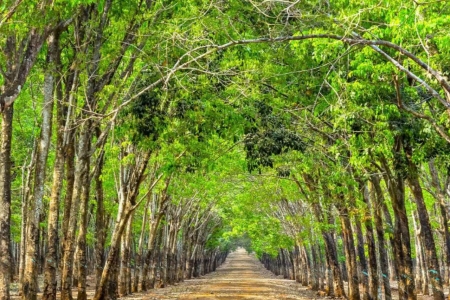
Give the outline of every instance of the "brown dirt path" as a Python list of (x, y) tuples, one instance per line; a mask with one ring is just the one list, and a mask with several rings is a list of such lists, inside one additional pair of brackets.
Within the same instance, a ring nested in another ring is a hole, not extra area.
[(318, 298), (315, 293), (311, 291), (292, 280), (281, 279), (265, 269), (263, 265), (252, 255), (250, 255), (243, 249), (239, 249), (229, 255), (225, 263), (214, 272), (197, 279), (188, 280), (175, 286), (154, 290), (146, 294), (135, 294), (125, 299), (140, 299), (144, 300), (157, 299), (179, 299), (188, 300), (199, 299), (203, 300), (210, 299), (263, 299), (267, 300), (274, 299), (313, 299)]

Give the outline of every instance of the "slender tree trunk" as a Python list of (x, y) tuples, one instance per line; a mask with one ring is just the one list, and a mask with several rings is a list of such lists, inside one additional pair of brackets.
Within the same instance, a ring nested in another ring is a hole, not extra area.
[(372, 193), (372, 200), (373, 206), (375, 227), (378, 241), (378, 245), (380, 266), (383, 283), (385, 299), (390, 300), (392, 299), (391, 293), (390, 280), (389, 282), (390, 275), (389, 268), (389, 264), (384, 233), (383, 223), (382, 218), (382, 204), (384, 200), (378, 176), (374, 175), (371, 178), (373, 186)]
[(67, 231), (67, 235), (65, 238), (64, 245), (63, 268), (61, 277), (61, 300), (72, 300), (72, 281), (74, 270), (75, 234), (76, 234), (78, 217), (82, 200), (82, 187), (86, 182), (86, 177), (88, 172), (89, 160), (88, 156), (90, 140), (90, 135), (88, 132), (89, 128), (86, 128), (87, 124), (86, 122), (81, 129), (81, 133), (78, 145), (78, 159), (76, 167), (75, 176), (73, 197), (72, 197), (70, 214)]
[(185, 269), (186, 269), (184, 278), (185, 277), (187, 279), (191, 279), (192, 277), (192, 259), (191, 259), (193, 247), (192, 241), (190, 238), (189, 232), (187, 235), (186, 244), (187, 244), (186, 249), (186, 256)]
[(421, 186), (419, 180), (417, 167), (411, 159), (412, 154), (412, 150), (405, 147), (409, 159), (408, 160), (409, 165), (408, 180), (415, 200), (423, 238), (423, 243), (425, 247), (428, 269), (427, 269), (433, 290), (433, 298), (436, 300), (443, 300), (444, 298), (442, 279), (435, 243), (427, 209), (425, 203)]
[(377, 254), (376, 249), (375, 236), (373, 228), (372, 217), (372, 209), (370, 199), (370, 193), (366, 182), (362, 185), (363, 193), (363, 200), (367, 206), (367, 210), (366, 214), (364, 218), (364, 222), (366, 229), (366, 238), (368, 247), (369, 259), (369, 295), (370, 299), (377, 299), (378, 295), (379, 283), (377, 261)]
[(413, 275), (413, 267), (411, 255), (411, 247), (408, 222), (404, 199), (404, 187), (402, 179), (398, 179), (400, 183), (396, 190), (397, 195), (392, 200), (392, 202), (396, 218), (394, 230), (394, 248), (395, 258), (398, 262), (399, 292), (400, 299), (416, 300), (415, 287)]
[(342, 231), (344, 240), (344, 247), (346, 259), (346, 264), (348, 272), (349, 282), (349, 292), (348, 299), (353, 300), (359, 300), (360, 298), (359, 286), (357, 270), (356, 257), (354, 240), (348, 210), (346, 206), (340, 206), (339, 209), (341, 224)]
[(326, 250), (322, 251), (322, 249), (318, 243), (315, 247), (317, 251), (318, 263), (318, 274), (319, 286), (319, 290), (325, 290), (325, 280), (328, 280), (327, 285), (330, 285), (326, 294), (333, 295), (335, 294), (335, 284), (333, 276), (333, 274), (326, 264), (327, 262), (326, 254)]
[(121, 246), (121, 256), (119, 276), (119, 292), (120, 298), (130, 293), (129, 287), (128, 278), (130, 272), (130, 253), (131, 231), (131, 223), (133, 219), (133, 212), (129, 219), (128, 223), (126, 227), (125, 233), (122, 237)]
[(145, 205), (144, 210), (142, 224), (140, 233), (139, 237), (138, 248), (136, 255), (136, 268), (134, 281), (133, 288), (135, 292), (142, 289), (143, 288), (138, 286), (142, 282), (141, 280), (145, 279), (139, 276), (143, 276), (143, 269), (144, 261), (143, 257), (144, 239), (146, 230), (148, 214), (148, 210), (150, 203), (152, 194), (150, 192), (148, 195), (148, 199)]
[(170, 225), (169, 233), (168, 248), (168, 283), (172, 285), (176, 282), (176, 272), (177, 264), (176, 259), (177, 261), (176, 254), (176, 247), (178, 227), (177, 220), (175, 216), (172, 216), (172, 221)]
[[(82, 188), (80, 202), (80, 216), (79, 229), (77, 243), (78, 284), (78, 291), (77, 300), (87, 300), (86, 286), (87, 272), (86, 242), (86, 238), (88, 226), (88, 218), (89, 206), (88, 208), (90, 189), (90, 180), (89, 176), (90, 164), (90, 157), (86, 152), (85, 157), (81, 158), (84, 162), (84, 171), (81, 175), (80, 181), (82, 182)], [(87, 151), (90, 151), (90, 137), (87, 147)], [(90, 126), (90, 122), (88, 122), (88, 129)]]
[(167, 257), (168, 259), (168, 253), (169, 233), (168, 224), (164, 224), (163, 229), (164, 227), (163, 234), (162, 246), (161, 261), (160, 278), (161, 280), (160, 287), (163, 288), (167, 286), (168, 280), (168, 262)]
[(293, 253), (293, 257), (294, 273), (295, 274), (294, 279), (296, 282), (301, 283), (302, 281), (302, 275), (300, 271), (301, 267), (300, 248), (301, 246), (299, 241), (296, 241), (295, 244)]
[(328, 259), (333, 276), (333, 283), (334, 297), (345, 297), (344, 287), (341, 269), (340, 270), (337, 253), (335, 241), (331, 233), (323, 233), (324, 238), (325, 242), (326, 251)]
[(429, 162), (429, 167), (432, 180), (432, 184), (435, 189), (437, 198), (439, 205), (441, 220), (441, 226), (443, 242), (443, 248), (444, 256), (443, 260), (445, 267), (444, 266), (445, 273), (444, 284), (449, 284), (450, 262), (450, 232), (448, 228), (448, 224), (449, 218), (447, 210), (447, 201), (444, 187), (442, 187), (439, 177), (439, 175), (434, 163), (434, 159)]
[[(312, 290), (319, 290), (319, 283), (320, 279), (319, 272), (319, 265), (318, 256), (314, 245), (311, 246), (312, 266), (311, 265), (312, 273)], [(333, 287), (331, 285), (328, 292), (328, 296), (335, 295), (332, 292)]]
[(309, 251), (308, 253), (308, 249), (305, 245), (303, 248), (303, 251), (305, 256), (306, 262), (305, 260), (307, 271), (307, 276), (306, 281), (307, 279), (307, 285), (312, 285), (312, 270), (311, 259), (311, 255)]
[(278, 252), (279, 253), (278, 255), (280, 263), (281, 268), (280, 272), (281, 276), (282, 274), (284, 279), (288, 279), (289, 278), (287, 264), (289, 263), (287, 263), (285, 254), (282, 248), (280, 248)]
[[(21, 226), (21, 238), (20, 242), (19, 265), (19, 292), (21, 296), (22, 287), (21, 285), (23, 281), (25, 266), (25, 251), (26, 245), (27, 209), (28, 200), (30, 196), (30, 191), (32, 176), (34, 170), (34, 166), (36, 161), (36, 157), (35, 153), (37, 147), (33, 146), (33, 150), (31, 156), (31, 160), (27, 169), (26, 176), (26, 180), (22, 180), (23, 187), (22, 188), (22, 204), (21, 211), (22, 215)], [(36, 143), (36, 140), (33, 142)]]
[(157, 224), (153, 220), (150, 224), (149, 232), (148, 249), (146, 256), (144, 260), (144, 265), (142, 269), (141, 277), (140, 288), (141, 291), (145, 291), (149, 288), (149, 284), (148, 277), (151, 265), (153, 260), (155, 248), (155, 244), (157, 228), (159, 224)]
[(108, 256), (102, 275), (100, 282), (96, 290), (93, 300), (99, 300), (108, 299), (106, 290), (108, 282), (110, 279), (110, 273), (111, 269), (116, 263), (119, 257), (120, 243), (121, 237), (125, 229), (132, 211), (126, 209), (115, 228), (111, 240), (111, 244)]
[(154, 280), (153, 271), (155, 267), (154, 263), (155, 261), (155, 254), (157, 242), (158, 230), (161, 227), (160, 224), (162, 218), (165, 210), (165, 204), (167, 200), (165, 197), (158, 197), (157, 194), (152, 194), (151, 218), (149, 231), (148, 250), (144, 263), (144, 266), (142, 271), (141, 288), (144, 291), (150, 288), (154, 288)]
[[(402, 300), (416, 300), (417, 298), (415, 291), (415, 284), (413, 276), (413, 264), (411, 254), (411, 245), (409, 229), (409, 224), (406, 211), (405, 202), (405, 188), (403, 170), (395, 170), (395, 175), (391, 170), (385, 158), (381, 158), (385, 171), (385, 181), (390, 195), (395, 217), (395, 221), (393, 241), (393, 248), (395, 256), (394, 260), (397, 266), (397, 273), (399, 284), (399, 298)], [(394, 154), (397, 158), (402, 155), (401, 151), (402, 147), (401, 137), (396, 137), (396, 144), (394, 148)]]
[(163, 239), (163, 234), (164, 226), (160, 225), (158, 228), (157, 235), (157, 239), (155, 239), (154, 254), (153, 252), (152, 259), (150, 269), (149, 284), (149, 288), (153, 289), (157, 286), (156, 282), (158, 278), (158, 272), (161, 274), (160, 262), (161, 246)]
[[(39, 229), (39, 225), (43, 203), (45, 178), (46, 172), (47, 160), (51, 137), (52, 129), (53, 106), (54, 100), (53, 94), (54, 88), (54, 70), (50, 68), (45, 74), (44, 85), (44, 99), (42, 113), (41, 133), (37, 145), (37, 155), (33, 188), (33, 193), (28, 205), (27, 222), (26, 247), (25, 268), (22, 286), (22, 299), (33, 300), (37, 299), (38, 285), (37, 281), (38, 271)], [(57, 37), (53, 34), (49, 36), (48, 42), (49, 48), (47, 58), (48, 64), (53, 65), (56, 55), (58, 55)]]
[(149, 262), (149, 270), (148, 283), (147, 287), (150, 289), (156, 288), (155, 287), (157, 275), (157, 261), (158, 257), (157, 256), (158, 250), (162, 236), (162, 226), (157, 226), (157, 230), (155, 233), (155, 238), (153, 239), (152, 246), (149, 250), (149, 254), (148, 254), (147, 258)]
[(423, 238), (420, 237), (421, 233), (420, 224), (417, 224), (416, 220), (418, 219), (415, 213), (413, 211), (412, 215), (413, 227), (415, 233), (414, 237), (416, 254), (416, 265), (415, 272), (416, 290), (421, 293), (425, 295), (429, 295), (429, 287), (428, 277), (426, 272), (427, 266), (423, 252), (423, 243), (422, 245)]
[[(48, 234), (47, 238), (48, 244), (48, 248), (45, 260), (45, 272), (43, 296), (43, 300), (56, 300), (57, 286), (57, 281), (56, 276), (58, 264), (58, 224), (60, 199), (64, 176), (64, 162), (65, 158), (64, 147), (65, 124), (64, 107), (61, 102), (62, 100), (62, 88), (59, 75), (56, 75), (56, 96), (58, 101), (56, 101), (57, 111), (57, 123), (56, 154), (53, 172), (53, 181), (49, 205), (48, 222)], [(57, 31), (54, 38), (54, 44), (49, 42), (49, 55), (54, 52), (54, 59), (56, 66), (60, 66), (59, 34)], [(52, 47), (56, 48), (50, 51)]]
[[(66, 165), (66, 192), (64, 202), (64, 209), (62, 226), (63, 242), (65, 246), (67, 238), (69, 229), (70, 218), (72, 207), (72, 202), (75, 183), (75, 132), (72, 128), (68, 133), (67, 145), (65, 151), (66, 155), (65, 159)], [(64, 252), (64, 245), (63, 250)]]
[(0, 300), (10, 300), (11, 266), (11, 243), (10, 239), (11, 197), (11, 149), (12, 131), (13, 107), (11, 106), (2, 112), (1, 135), (0, 162)]
[[(325, 252), (327, 257), (327, 261), (333, 275), (333, 289), (330, 291), (330, 296), (339, 297), (345, 297), (344, 285), (343, 280), (343, 275), (339, 266), (338, 256), (336, 246), (335, 240), (333, 236), (333, 231), (329, 230), (322, 229), (322, 235), (325, 242)], [(331, 225), (334, 225), (332, 220), (329, 216), (326, 221), (322, 214), (320, 205), (317, 203), (312, 203), (313, 210), (316, 217), (319, 222), (326, 222)], [(305, 175), (305, 178), (310, 189), (312, 189), (311, 183), (309, 177)], [(331, 293), (334, 292), (334, 295)]]
[[(183, 235), (181, 237), (181, 244), (179, 249), (180, 257), (178, 275), (179, 281), (183, 282), (186, 277), (185, 278), (186, 270), (187, 254), (188, 244), (186, 239), (187, 237), (187, 230), (185, 226), (182, 230), (183, 231)], [(217, 261), (215, 266), (216, 268), (217, 266)]]
[(355, 219), (355, 225), (357, 241), (357, 253), (359, 260), (359, 261), (361, 268), (361, 274), (360, 278), (362, 281), (362, 288), (363, 299), (365, 300), (369, 300), (371, 297), (369, 289), (369, 272), (365, 255), (364, 244), (364, 240), (363, 236), (361, 223), (357, 217)]
[(96, 219), (95, 223), (96, 237), (94, 254), (95, 258), (95, 264), (96, 288), (100, 281), (103, 268), (105, 261), (105, 253), (106, 229), (105, 222), (109, 219), (105, 217), (104, 201), (103, 186), (103, 182), (101, 178), (102, 173), (104, 164), (104, 153), (103, 149), (99, 155), (96, 171), (94, 175), (95, 187), (95, 197), (97, 206), (96, 211)]

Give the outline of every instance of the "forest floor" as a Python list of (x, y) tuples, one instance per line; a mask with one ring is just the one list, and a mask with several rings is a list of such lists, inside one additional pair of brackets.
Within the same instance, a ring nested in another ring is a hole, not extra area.
[(214, 299), (275, 299), (312, 299), (319, 298), (316, 293), (304, 287), (292, 280), (287, 280), (276, 276), (265, 268), (253, 255), (249, 254), (243, 249), (240, 249), (228, 255), (226, 262), (215, 271), (202, 277), (185, 281), (177, 285), (161, 289), (157, 289), (145, 294), (134, 294), (124, 299), (131, 300), (175, 299), (190, 300), (195, 299), (199, 300)]

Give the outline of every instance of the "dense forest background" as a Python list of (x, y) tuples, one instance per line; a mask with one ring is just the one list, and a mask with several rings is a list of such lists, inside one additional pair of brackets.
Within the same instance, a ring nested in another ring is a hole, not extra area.
[(238, 244), (256, 253), (269, 269), (331, 296), (370, 299), (392, 299), (394, 284), (401, 299), (416, 299), (418, 293), (433, 295), (434, 299), (444, 299), (444, 288), (450, 284), (450, 80), (450, 1), (351, 0), (264, 1), (212, 0), (167, 1), (163, 0), (3, 0), (0, 4), (0, 105), (1, 116), (0, 175), (0, 300), (10, 300), (12, 294), (31, 299), (87, 299), (87, 288), (95, 288), (94, 300), (109, 299), (170, 284), (214, 270)]

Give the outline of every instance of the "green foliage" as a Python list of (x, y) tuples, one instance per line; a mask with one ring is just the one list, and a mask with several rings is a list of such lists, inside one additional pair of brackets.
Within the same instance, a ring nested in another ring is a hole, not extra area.
[[(205, 248), (226, 251), (242, 246), (251, 251), (276, 255), (280, 247), (291, 249), (297, 244), (308, 245), (321, 242), (321, 232), (339, 232), (339, 223), (334, 218), (337, 206), (346, 205), (352, 217), (362, 218), (369, 208), (362, 202), (357, 179), (368, 180), (369, 174), (380, 171), (381, 159), (386, 159), (387, 166), (407, 178), (409, 158), (420, 167), (431, 159), (437, 160), (441, 176), (450, 172), (450, 145), (435, 130), (436, 125), (449, 133), (450, 121), (447, 109), (423, 86), (404, 74), (373, 49), (356, 43), (346, 44), (339, 40), (321, 39), (269, 44), (259, 43), (240, 45), (214, 51), (219, 45), (235, 40), (309, 34), (329, 34), (387, 41), (397, 44), (444, 75), (450, 75), (450, 8), (443, 0), (417, 6), (414, 1), (335, 1), (330, 5), (320, 0), (293, 3), (257, 1), (245, 6), (241, 1), (189, 1), (169, 3), (158, 1), (113, 2), (97, 49), (93, 48), (105, 1), (79, 0), (66, 1), (58, 0), (42, 9), (40, 1), (26, 1), (1, 28), (0, 43), (3, 47), (13, 35), (18, 42), (28, 35), (30, 27), (40, 31), (74, 15), (74, 20), (61, 33), (61, 88), (71, 99), (69, 119), (78, 139), (79, 130), (87, 119), (96, 120), (99, 133), (112, 128), (104, 148), (106, 161), (101, 178), (104, 191), (106, 215), (112, 220), (117, 213), (119, 168), (133, 166), (140, 152), (148, 149), (152, 153), (146, 177), (164, 175), (153, 192), (159, 194), (165, 190), (164, 179), (173, 178), (167, 191), (174, 205), (182, 205), (194, 198), (197, 210), (204, 215), (210, 209), (216, 218), (208, 223), (211, 231)], [(44, 45), (15, 106), (13, 149), (13, 176), (12, 237), (19, 242), (21, 205), (26, 170), (36, 138), (40, 131), (40, 111), (36, 108), (41, 100), (44, 75), (48, 67), (46, 60), (47, 45)], [(438, 82), (413, 61), (392, 48), (379, 46), (388, 54), (444, 96)], [(95, 105), (86, 96), (92, 86), (97, 87), (102, 77), (113, 73), (106, 85), (94, 93)], [(142, 206), (137, 209), (133, 226), (134, 236), (140, 231), (143, 213)], [(47, 172), (46, 194), (49, 194), (54, 151), (51, 151)], [(0, 22), (14, 1), (9, 0), (0, 4)], [(0, 67), (5, 71), (12, 60), (0, 51)], [(412, 154), (393, 150), (399, 141), (411, 149)], [(79, 86), (72, 91), (71, 77), (76, 71)], [(435, 200), (428, 193), (425, 201), (430, 212)], [(122, 40), (134, 28), (128, 49)], [(147, 192), (150, 183), (144, 182), (140, 187), (141, 196)], [(109, 69), (122, 52), (115, 73)], [(95, 242), (95, 236), (91, 230), (88, 235), (89, 245)], [(0, 85), (6, 85), (5, 73), (1, 71)], [(97, 208), (95, 199), (90, 199), (93, 213)], [(158, 85), (138, 95), (143, 90), (158, 81)], [(93, 13), (87, 20), (81, 15), (88, 12)], [(93, 159), (99, 154), (98, 149), (93, 149)], [(110, 121), (119, 109), (117, 120)], [(402, 106), (417, 113), (408, 113)], [(437, 228), (436, 217), (431, 223)], [(408, 203), (408, 213), (414, 208)]]
[(144, 140), (148, 143), (155, 143), (164, 130), (167, 126), (166, 114), (161, 107), (161, 95), (156, 91), (147, 91), (131, 103), (129, 107), (125, 108), (121, 113), (121, 123), (120, 121), (122, 135), (127, 135), (132, 143), (138, 144)]

